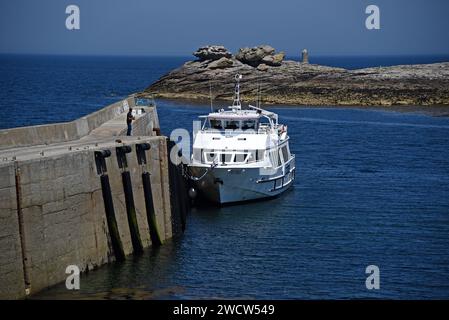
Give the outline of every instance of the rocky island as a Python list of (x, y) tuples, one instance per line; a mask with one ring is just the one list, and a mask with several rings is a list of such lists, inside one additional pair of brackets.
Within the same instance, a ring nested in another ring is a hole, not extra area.
[(243, 100), (250, 103), (256, 101), (259, 90), (262, 104), (325, 105), (389, 106), (394, 105), (449, 105), (449, 62), (417, 65), (403, 65), (387, 67), (380, 67), (351, 70), (308, 63), (306, 58), (302, 62), (285, 60), (285, 54), (267, 45), (250, 48), (242, 48), (234, 55), (222, 46), (207, 46), (199, 48), (194, 54), (196, 60), (187, 62), (182, 66), (170, 72), (148, 87), (142, 94), (146, 95), (151, 94), (156, 97), (174, 99), (205, 100), (210, 98), (210, 92), (213, 99), (230, 99), (233, 92), (234, 75), (238, 73), (243, 75), (241, 90)]

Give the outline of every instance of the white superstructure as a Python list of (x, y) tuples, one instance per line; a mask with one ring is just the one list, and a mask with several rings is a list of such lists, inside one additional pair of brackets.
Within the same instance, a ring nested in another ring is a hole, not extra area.
[(236, 88), (233, 105), (227, 110), (222, 109), (199, 118), (203, 120), (202, 128), (194, 136), (192, 158), (189, 167), (189, 175), (195, 182), (196, 187), (204, 197), (213, 202), (221, 204), (244, 201), (276, 196), (289, 188), (292, 184), (295, 177), (295, 156), (290, 153), (287, 126), (278, 123), (278, 118), (277, 114), (249, 105), (247, 110), (243, 110), (240, 103), (239, 82), (242, 76), (236, 75)]

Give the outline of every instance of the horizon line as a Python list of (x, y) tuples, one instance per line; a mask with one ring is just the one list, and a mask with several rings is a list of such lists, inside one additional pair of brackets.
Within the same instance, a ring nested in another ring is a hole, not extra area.
[[(119, 54), (97, 53), (36, 53), (14, 52), (0, 52), (0, 56), (14, 55), (19, 56), (54, 56), (81, 57), (116, 57), (139, 58), (162, 57), (185, 58), (194, 58), (193, 54), (174, 54), (170, 53), (150, 54)], [(323, 53), (311, 54), (309, 53), (309, 59), (315, 57), (416, 57), (445, 56), (449, 56), (449, 52), (447, 53), (419, 53), (411, 54), (409, 53), (379, 54), (347, 53), (349, 54), (333, 53)], [(290, 59), (293, 58), (300, 58), (300, 54), (296, 55), (287, 55), (284, 57)]]

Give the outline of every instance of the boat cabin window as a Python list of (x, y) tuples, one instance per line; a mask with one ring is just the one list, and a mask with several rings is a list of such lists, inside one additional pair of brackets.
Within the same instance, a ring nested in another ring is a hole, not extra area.
[(218, 150), (208, 150), (201, 150), (205, 157), (201, 157), (201, 155), (194, 155), (194, 159), (199, 156), (201, 159), (201, 162), (209, 164), (213, 163), (230, 164), (243, 164), (253, 162), (255, 160), (251, 158), (256, 156), (251, 154), (252, 151), (246, 150), (242, 151), (232, 150), (234, 151)]
[(287, 145), (285, 145), (280, 149), (282, 150), (283, 160), (285, 162), (287, 162), (289, 159), (289, 153), (287, 149)]
[(255, 130), (256, 128), (256, 121), (254, 120), (243, 120), (242, 123), (242, 130), (246, 130), (250, 129)]
[(237, 120), (231, 119), (210, 119), (208, 120), (209, 128), (217, 130), (252, 130), (256, 131), (258, 128), (258, 120), (254, 119)]
[(221, 156), (221, 162), (224, 163), (231, 163), (233, 158), (233, 154), (231, 153), (222, 153)]
[(256, 161), (260, 161), (264, 160), (265, 154), (265, 150), (261, 149), (259, 150), (257, 150), (256, 159)]
[(260, 119), (261, 124), (268, 125), (270, 124), (270, 122), (267, 118), (263, 117)]
[(218, 119), (210, 119), (210, 127), (213, 129), (221, 130), (223, 129), (222, 125), (222, 121)]
[(279, 153), (275, 150), (271, 150), (270, 152), (269, 150), (269, 155), (270, 161), (272, 166), (275, 167), (279, 166), (278, 163)]
[(217, 154), (213, 152), (206, 152), (205, 155), (206, 155), (205, 158), (207, 163), (211, 163), (215, 161)]
[(240, 121), (232, 120), (225, 120), (225, 129), (229, 130), (233, 130), (240, 129)]

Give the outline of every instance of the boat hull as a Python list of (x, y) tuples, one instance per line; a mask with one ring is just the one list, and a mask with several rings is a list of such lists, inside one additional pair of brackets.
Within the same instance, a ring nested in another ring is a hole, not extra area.
[[(216, 204), (226, 204), (274, 197), (286, 191), (293, 183), (295, 176), (295, 170), (294, 166), (290, 166), (284, 170), (277, 170), (269, 175), (261, 173), (261, 168), (227, 168), (225, 167), (215, 168), (207, 173), (201, 180), (195, 182), (195, 186), (203, 197)], [(194, 176), (200, 177), (206, 172), (207, 168), (203, 167), (196, 167), (192, 165), (189, 169)]]

